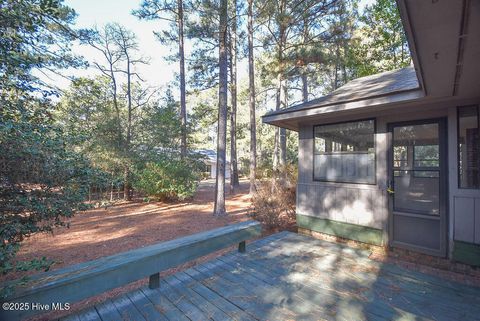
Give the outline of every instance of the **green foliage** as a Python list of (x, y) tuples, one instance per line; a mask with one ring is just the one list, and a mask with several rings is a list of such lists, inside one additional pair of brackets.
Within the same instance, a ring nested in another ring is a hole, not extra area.
[(218, 50), (219, 42), (218, 38), (219, 20), (218, 21), (219, 4), (211, 0), (193, 0), (193, 6), (203, 8), (197, 12), (199, 17), (191, 18), (185, 22), (185, 36), (193, 41), (194, 46), (188, 61), (188, 68), (193, 76), (190, 79), (190, 86), (197, 89), (202, 90), (213, 88), (217, 89), (219, 74)]
[(135, 143), (138, 149), (143, 149), (147, 148), (151, 150), (158, 147), (172, 149), (178, 149), (180, 145), (181, 127), (181, 122), (178, 114), (179, 104), (173, 98), (171, 90), (168, 88), (163, 99), (155, 103), (145, 107), (143, 117), (138, 122), (137, 136)]
[[(120, 171), (124, 154), (124, 135), (120, 136), (119, 131), (124, 124), (118, 122), (110, 91), (109, 80), (105, 77), (91, 78), (78, 78), (71, 83), (70, 87), (64, 94), (61, 101), (57, 106), (56, 117), (59, 124), (72, 136), (77, 138), (73, 145), (76, 150), (86, 156), (96, 166), (107, 172)], [(126, 106), (121, 104), (122, 111)]]
[(43, 232), (51, 232), (53, 227), (64, 225), (64, 218), (70, 217), (78, 210), (85, 209), (84, 201), (91, 172), (89, 164), (82, 156), (68, 149), (69, 138), (57, 127), (52, 124), (50, 113), (46, 111), (47, 105), (38, 103), (17, 101), (16, 109), (0, 109), (0, 240), (0, 273), (4, 274), (17, 270), (36, 269), (49, 266), (45, 261), (20, 262), (15, 266), (12, 261), (19, 248), (20, 243), (27, 237), (34, 233)]
[[(99, 172), (91, 183), (97, 188), (108, 188), (113, 182), (114, 186), (124, 179), (125, 166), (128, 166), (129, 170), (136, 168), (144, 168), (146, 162), (155, 162), (163, 150), (175, 151), (180, 147), (181, 124), (178, 115), (178, 104), (172, 96), (171, 91), (167, 90), (164, 97), (160, 99), (154, 95), (148, 100), (141, 99), (143, 103), (135, 105), (130, 129), (131, 139), (128, 150), (124, 148), (126, 139), (128, 125), (127, 120), (127, 107), (124, 100), (119, 100), (116, 108), (111, 95), (109, 80), (105, 76), (96, 78), (80, 78), (74, 81), (66, 92), (58, 108), (57, 117), (58, 121), (69, 133), (74, 134), (79, 138), (73, 145), (75, 149), (82, 153), (98, 168)], [(135, 98), (145, 91), (137, 86), (133, 86), (132, 92)], [(120, 117), (116, 117), (117, 107), (119, 111)]]
[(355, 43), (352, 53), (356, 58), (356, 75), (359, 77), (374, 74), (380, 72), (406, 67), (411, 63), (410, 53), (397, 6), (395, 1), (387, 0), (378, 0), (371, 5), (366, 7), (360, 21), (363, 25), (357, 32)]
[(199, 164), (197, 160), (191, 160), (164, 159), (153, 162), (147, 163), (145, 167), (136, 174), (137, 178), (134, 182), (134, 187), (151, 197), (161, 200), (184, 200), (193, 196), (197, 188), (200, 177)]
[[(31, 0), (19, 1), (7, 0), (0, 3), (0, 216), (0, 273), (5, 274), (14, 271), (47, 269), (51, 263), (45, 258), (24, 262), (13, 262), (23, 240), (34, 233), (43, 232), (51, 232), (55, 226), (64, 225), (64, 219), (71, 216), (78, 210), (85, 208), (83, 202), (90, 175), (90, 164), (79, 154), (68, 148), (73, 139), (53, 122), (52, 105), (48, 98), (55, 92), (32, 75), (32, 70), (55, 71), (60, 68), (81, 66), (83, 62), (71, 53), (70, 44), (76, 33), (69, 27), (76, 15), (72, 9), (63, 5), (62, 1), (42, 0)], [(0, 296), (4, 296), (9, 289), (2, 289)]]
[[(45, 85), (29, 72), (33, 69), (47, 68), (51, 69), (82, 65), (82, 61), (72, 54), (70, 50), (70, 41), (75, 37), (75, 33), (69, 26), (75, 18), (75, 12), (70, 8), (62, 4), (61, 0), (54, 1), (50, 0), (3, 0), (0, 5), (0, 91), (4, 94), (12, 89), (28, 90), (32, 91), (41, 90)], [(48, 91), (42, 90), (43, 94), (48, 94)]]

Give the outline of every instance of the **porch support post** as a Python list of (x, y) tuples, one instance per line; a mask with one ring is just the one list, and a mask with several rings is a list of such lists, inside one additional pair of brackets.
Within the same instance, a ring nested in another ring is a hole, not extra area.
[(160, 287), (160, 277), (159, 273), (156, 273), (149, 276), (149, 288), (152, 289), (156, 289)]
[(247, 242), (243, 241), (239, 243), (238, 246), (238, 251), (241, 253), (245, 253), (246, 251), (246, 243)]

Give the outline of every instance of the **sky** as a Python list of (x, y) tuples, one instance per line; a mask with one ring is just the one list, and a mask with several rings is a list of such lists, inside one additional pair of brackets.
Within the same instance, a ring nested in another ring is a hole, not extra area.
[[(172, 81), (177, 68), (175, 64), (168, 63), (162, 58), (177, 48), (169, 48), (160, 44), (154, 36), (153, 31), (166, 27), (161, 21), (148, 21), (140, 20), (131, 14), (131, 10), (139, 8), (141, 1), (139, 0), (66, 0), (65, 4), (74, 9), (78, 14), (75, 25), (76, 28), (91, 28), (95, 26), (99, 28), (110, 22), (116, 22), (124, 26), (135, 33), (138, 39), (141, 57), (149, 58), (151, 64), (138, 67), (138, 71), (146, 82), (151, 86), (158, 87), (162, 87)], [(75, 53), (81, 55), (89, 62), (97, 61), (102, 62), (100, 54), (94, 49), (86, 45), (81, 45), (77, 43), (72, 48)], [(99, 72), (92, 67), (86, 69), (68, 70), (64, 73), (67, 75), (82, 76), (90, 76)], [(65, 89), (69, 84), (68, 79), (54, 79), (60, 88)]]
[[(178, 68), (177, 63), (166, 62), (163, 58), (172, 52), (178, 50), (176, 47), (167, 47), (160, 44), (155, 38), (153, 31), (162, 29), (168, 26), (162, 21), (148, 21), (140, 20), (131, 14), (132, 10), (136, 9), (140, 6), (141, 0), (65, 0), (65, 4), (74, 9), (78, 15), (76, 21), (75, 27), (80, 28), (91, 28), (95, 26), (101, 27), (110, 22), (116, 22), (124, 26), (132, 31), (137, 35), (141, 56), (146, 57), (150, 59), (150, 65), (138, 66), (138, 71), (149, 86), (156, 87), (164, 87), (175, 78), (175, 74)], [(77, 54), (84, 56), (86, 60), (90, 62), (97, 61), (102, 62), (101, 57), (96, 50), (88, 46), (76, 43), (73, 47), (73, 51)], [(64, 71), (64, 75), (71, 76), (91, 76), (99, 72), (92, 67), (85, 69), (71, 69)], [(48, 82), (53, 83), (61, 89), (66, 89), (69, 85), (69, 79), (51, 75), (49, 79), (42, 75), (38, 75)], [(247, 65), (245, 60), (238, 63), (238, 76), (240, 80), (247, 75)], [(376, 0), (361, 0), (360, 4), (360, 8), (375, 1)], [(190, 44), (186, 42), (187, 56)]]

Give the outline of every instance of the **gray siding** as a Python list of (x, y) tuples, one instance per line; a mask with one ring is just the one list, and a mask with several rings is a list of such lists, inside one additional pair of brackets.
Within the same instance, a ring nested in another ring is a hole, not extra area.
[(454, 240), (480, 244), (480, 197), (469, 197), (453, 196), (454, 207)]
[(330, 186), (319, 183), (298, 183), (297, 213), (322, 218), (353, 224), (371, 227), (380, 229), (384, 229), (385, 212), (383, 208), (384, 197), (381, 192), (373, 189), (358, 187)]
[(480, 198), (475, 198), (475, 222), (474, 227), (475, 225), (474, 232), (474, 243), (479, 244), (480, 244)]
[[(399, 108), (386, 113), (365, 113), (358, 115), (345, 114), (344, 116), (326, 117), (307, 123), (300, 123), (299, 138), (299, 178), (297, 198), (297, 213), (314, 217), (331, 219), (336, 221), (360, 225), (387, 230), (388, 218), (388, 197), (385, 191), (387, 183), (387, 154), (390, 137), (386, 130), (388, 123), (409, 120), (435, 118), (448, 116), (448, 187), (449, 191), (448, 236), (451, 252), (454, 240), (480, 244), (480, 190), (472, 190), (458, 189), (457, 140), (457, 106), (473, 104), (478, 104), (480, 100), (459, 100), (438, 102), (420, 106), (411, 106)], [(323, 182), (313, 181), (313, 125), (318, 124), (369, 118), (376, 117), (376, 163), (377, 181), (376, 185)]]
[[(448, 115), (449, 117), (449, 135), (448, 139), (449, 163), (449, 182), (450, 204), (450, 240), (467, 242), (469, 243), (480, 244), (480, 190), (466, 189), (458, 189), (458, 170), (457, 127), (457, 107), (449, 109)], [(467, 103), (460, 103), (456, 106), (468, 105), (473, 103), (471, 101)], [(451, 251), (453, 251), (453, 242), (451, 242)], [(478, 105), (479, 101), (473, 101)]]
[[(385, 229), (388, 216), (385, 204), (385, 193), (379, 189), (377, 185), (324, 182), (313, 181), (313, 125), (305, 125), (300, 127), (299, 138), (299, 179), (297, 190), (297, 213), (318, 218), (324, 218), (341, 222), (371, 227), (381, 229)], [(385, 160), (382, 156), (381, 160)]]

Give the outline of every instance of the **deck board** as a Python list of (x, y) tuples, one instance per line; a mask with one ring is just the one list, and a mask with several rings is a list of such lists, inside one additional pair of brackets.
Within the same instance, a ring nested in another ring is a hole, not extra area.
[(181, 295), (189, 299), (189, 301), (200, 309), (210, 319), (214, 321), (219, 321), (226, 320), (230, 321), (234, 320), (224, 312), (190, 288), (188, 287), (184, 287), (182, 283), (178, 279), (173, 276), (170, 276), (165, 279), (166, 282)]
[(145, 295), (141, 290), (137, 290), (127, 294), (129, 298), (138, 310), (143, 316), (147, 320), (169, 321), (168, 319), (162, 312), (155, 308), (153, 304)]
[(71, 320), (160, 320), (211, 320), (215, 321), (232, 320), (252, 321), (257, 320), (379, 320), (469, 320), (480, 321), (480, 288), (442, 279), (436, 276), (414, 271), (390, 264), (372, 261), (368, 257), (369, 251), (353, 249), (345, 245), (323, 241), (288, 232), (281, 232), (248, 244), (246, 253), (232, 252), (161, 280), (160, 288), (152, 290), (144, 287), (71, 316)]
[(79, 315), (77, 314), (73, 314), (71, 315), (70, 315), (60, 319), (60, 321), (80, 321)]
[(170, 320), (188, 321), (189, 320), (182, 311), (177, 308), (168, 298), (163, 295), (162, 291), (157, 289), (153, 290), (146, 287), (140, 289), (145, 295), (154, 305), (157, 310), (158, 310)]
[(122, 320), (131, 320), (146, 321), (146, 320), (143, 316), (143, 315), (137, 308), (127, 295), (121, 295), (123, 296), (118, 297), (113, 300), (112, 301), (114, 305), (117, 309), (122, 318)]
[(216, 306), (223, 311), (233, 319), (241, 321), (252, 321), (256, 320), (256, 319), (231, 302), (226, 299), (217, 293), (206, 287), (202, 284), (193, 279), (186, 273), (180, 272), (174, 276), (181, 281), (183, 285), (191, 289)]
[[(418, 274), (419, 278), (406, 277), (399, 273), (392, 273), (390, 270), (402, 271), (404, 274), (406, 270), (390, 265), (383, 265), (379, 272), (368, 275), (364, 272), (358, 271), (354, 274), (347, 272), (351, 269), (356, 268), (360, 265), (364, 265), (359, 270), (364, 270), (375, 265), (374, 262), (363, 262), (359, 259), (357, 262), (353, 262), (356, 266), (351, 265), (344, 267), (337, 272), (337, 277), (345, 278), (347, 276), (358, 279), (365, 284), (371, 283), (375, 280), (375, 286), (374, 291), (381, 294), (390, 292), (394, 289), (401, 292), (401, 299), (404, 301), (397, 301), (397, 307), (401, 308), (406, 302), (412, 307), (418, 306), (422, 307), (422, 312), (428, 312), (434, 315), (438, 313), (452, 316), (452, 318), (458, 315), (456, 313), (468, 313), (470, 305), (480, 305), (480, 298), (474, 295), (472, 296), (462, 291), (463, 286), (459, 286), (454, 292), (450, 285), (447, 287), (441, 286), (436, 282), (443, 281), (438, 278), (434, 278), (434, 282), (429, 283), (422, 280), (423, 274)], [(294, 257), (285, 257), (283, 262), (277, 266), (293, 268), (299, 261)], [(260, 257), (258, 253), (253, 259), (249, 259), (246, 263), (259, 264), (258, 268), (261, 268), (261, 262), (270, 262), (271, 258)], [(313, 279), (309, 276), (308, 283), (319, 287), (323, 287), (318, 278)], [(303, 271), (308, 276), (315, 275), (314, 269), (308, 270), (308, 264), (303, 264)], [(344, 288), (349, 284), (345, 282), (342, 284), (336, 284), (336, 290), (352, 290)], [(293, 275), (292, 270), (288, 270), (284, 272), (280, 272), (280, 275)], [(322, 264), (322, 271), (334, 272), (326, 266)], [(447, 301), (451, 304), (446, 305), (436, 304)], [(392, 296), (391, 300), (396, 300), (400, 297), (398, 296)], [(350, 280), (354, 288), (359, 286)], [(273, 267), (272, 272), (278, 271)], [(322, 275), (329, 275), (327, 272)], [(422, 313), (416, 312), (417, 315)], [(412, 305), (409, 303), (416, 303)]]
[(101, 321), (101, 319), (96, 310), (94, 307), (90, 307), (92, 308), (87, 308), (83, 313), (79, 315), (79, 320), (82, 321)]
[[(378, 314), (384, 310), (386, 305), (392, 305), (392, 300), (396, 301), (394, 305), (397, 309), (403, 309), (414, 308), (417, 306), (422, 307), (421, 311), (415, 311), (417, 316), (424, 314), (435, 319), (435, 315), (440, 314), (454, 318), (460, 315), (469, 315), (468, 310), (470, 304), (476, 304), (479, 298), (471, 297), (474, 302), (463, 302), (454, 299), (458, 293), (445, 293), (445, 289), (440, 289), (437, 291), (429, 291), (429, 288), (415, 286), (404, 282), (406, 280), (396, 280), (390, 281), (385, 277), (376, 278), (375, 283), (374, 293), (364, 293), (371, 297), (373, 302), (381, 302), (380, 297), (389, 292), (393, 289), (402, 291), (401, 295), (395, 295), (388, 298), (389, 301), (377, 307), (375, 303), (369, 304), (368, 309), (371, 313)], [(241, 265), (247, 265), (251, 264), (256, 265), (255, 269), (273, 273), (278, 273), (279, 276), (295, 276), (295, 269), (301, 263), (301, 272), (308, 277), (303, 282), (318, 289), (324, 288), (326, 279), (324, 280), (319, 279), (314, 269), (312, 270), (305, 261), (291, 256), (284, 256), (283, 261), (275, 265), (275, 267), (265, 270), (261, 262), (272, 263), (272, 258), (268, 256), (269, 251), (263, 251), (264, 255), (258, 253), (251, 258), (244, 261)], [(344, 267), (335, 273), (338, 278), (344, 279), (350, 276), (353, 279), (360, 279), (364, 285), (372, 282), (372, 278), (369, 280), (360, 273), (351, 274), (348, 269), (358, 268), (364, 260), (359, 259), (355, 262), (344, 256), (342, 260), (346, 261), (350, 260), (356, 267), (352, 265)], [(349, 282), (335, 283), (335, 289), (329, 289), (332, 291), (349, 294), (349, 291), (353, 291), (362, 285), (355, 282)], [(335, 271), (325, 264), (321, 264), (322, 276), (328, 276)], [(446, 306), (437, 304), (448, 299), (453, 300), (452, 304)], [(221, 259), (228, 259), (235, 256), (230, 255)], [(309, 246), (314, 245), (309, 242), (304, 242)], [(369, 262), (371, 266), (376, 262)], [(404, 314), (409, 314), (405, 309)], [(281, 257), (280, 253), (276, 258)], [(352, 304), (352, 298), (349, 303)], [(384, 312), (380, 315), (385, 315)]]
[[(264, 278), (264, 280), (272, 284), (289, 284), (290, 291), (299, 296), (307, 303), (313, 303), (317, 308), (322, 307), (321, 315), (328, 316), (332, 316), (336, 315), (334, 302), (341, 300), (341, 289), (336, 289), (336, 291), (326, 288), (314, 279), (309, 280), (305, 279), (289, 280), (284, 277), (286, 274), (274, 266), (270, 267), (254, 265), (252, 263), (245, 260), (240, 264), (238, 259), (235, 269), (243, 270), (249, 273), (255, 274), (255, 276)], [(344, 317), (348, 320), (361, 320), (363, 318), (355, 313), (354, 309), (349, 309), (353, 311)], [(349, 296), (349, 303), (351, 306), (359, 301), (359, 300), (352, 296)], [(233, 262), (232, 258), (220, 258), (223, 260)], [(337, 315), (334, 319), (338, 319)], [(375, 318), (375, 315), (370, 316)], [(278, 266), (278, 261), (276, 265)]]
[(227, 278), (236, 279), (245, 289), (247, 293), (253, 290), (257, 295), (261, 297), (263, 301), (271, 304), (275, 307), (273, 313), (277, 314), (275, 309), (278, 308), (288, 315), (284, 315), (285, 318), (293, 316), (300, 317), (303, 319), (315, 319), (315, 316), (322, 312), (319, 307), (311, 304), (310, 300), (303, 300), (300, 296), (296, 295), (295, 290), (289, 285), (280, 283), (272, 285), (259, 278), (255, 278), (255, 277), (246, 273), (236, 273), (237, 271), (231, 269), (222, 261), (215, 260), (206, 266), (222, 277)]
[(107, 300), (103, 302), (97, 305), (96, 304), (96, 309), (102, 321), (112, 321), (121, 320), (122, 317), (111, 300)]
[(165, 290), (164, 291), (165, 296), (181, 311), (191, 320), (210, 320), (210, 315), (204, 312), (198, 307), (190, 301), (192, 299), (187, 296), (183, 295), (171, 287), (163, 279), (160, 283), (160, 287)]
[[(223, 278), (216, 274), (208, 268), (201, 266), (197, 266), (193, 269), (185, 272), (204, 285), (228, 300), (250, 314), (255, 318), (259, 320), (266, 320), (271, 317), (270, 313), (275, 307), (270, 303), (261, 300), (260, 293), (255, 288), (245, 289), (242, 283), (230, 278)], [(283, 311), (278, 311), (278, 316), (284, 316)]]
[(298, 314), (298, 313), (310, 315), (315, 315), (329, 313), (322, 306), (318, 305), (312, 304), (312, 293), (311, 289), (305, 289), (294, 284), (283, 282), (278, 278), (273, 275), (269, 275), (263, 272), (267, 267), (258, 270), (248, 269), (243, 266), (239, 267), (233, 267), (227, 264), (223, 260), (218, 260), (224, 264), (219, 264), (218, 266), (227, 272), (236, 274), (240, 276), (242, 280), (251, 284), (260, 283), (265, 284), (265, 290), (267, 294), (266, 298), (271, 296), (282, 304), (286, 302), (293, 306), (291, 309)]

